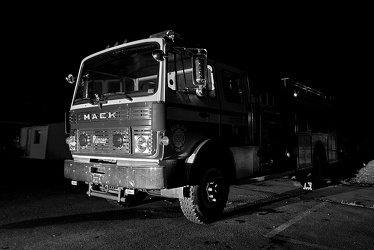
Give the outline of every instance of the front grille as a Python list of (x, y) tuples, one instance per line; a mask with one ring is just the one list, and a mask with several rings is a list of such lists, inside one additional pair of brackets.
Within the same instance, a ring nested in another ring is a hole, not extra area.
[[(104, 153), (119, 152), (127, 154), (131, 154), (131, 136), (129, 128), (122, 128), (120, 129), (94, 130), (80, 130), (77, 135), (78, 141), (78, 153)], [(82, 138), (82, 137), (87, 139), (86, 145), (78, 138)], [(116, 141), (113, 140), (123, 140), (120, 144)]]
[(97, 110), (99, 109), (79, 110), (74, 110), (70, 112), (70, 122), (72, 126), (72, 132), (75, 138), (76, 144), (75, 152), (79, 154), (95, 155), (102, 156), (107, 155), (126, 156), (139, 153), (134, 151), (135, 143), (131, 141), (136, 137), (146, 141), (148, 149), (140, 153), (149, 155), (155, 152), (155, 143), (154, 136), (156, 136), (151, 129), (152, 123), (152, 107), (151, 103), (135, 103), (133, 104), (125, 104), (112, 107), (108, 106), (107, 109)]
[(151, 119), (151, 109), (148, 107), (135, 107), (131, 109), (131, 119), (135, 120), (142, 119)]
[(136, 107), (125, 107), (121, 106), (116, 109), (109, 109), (101, 112), (97, 111), (85, 112), (76, 112), (74, 111), (70, 112), (69, 120), (71, 124), (84, 123), (90, 123), (106, 121), (116, 121), (139, 120), (150, 120), (152, 115), (152, 106)]

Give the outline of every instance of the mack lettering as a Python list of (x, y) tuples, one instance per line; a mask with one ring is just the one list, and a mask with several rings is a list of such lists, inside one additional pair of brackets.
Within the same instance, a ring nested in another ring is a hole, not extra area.
[(117, 118), (116, 114), (118, 113), (116, 112), (103, 112), (101, 113), (97, 113), (83, 114), (83, 120), (91, 120), (108, 119), (112, 119)]

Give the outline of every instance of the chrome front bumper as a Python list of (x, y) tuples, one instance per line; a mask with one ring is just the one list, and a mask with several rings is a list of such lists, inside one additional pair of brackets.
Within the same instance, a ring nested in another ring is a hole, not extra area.
[(64, 165), (64, 177), (72, 180), (117, 187), (145, 189), (160, 189), (165, 188), (165, 167), (155, 163), (147, 162), (143, 164), (130, 165), (119, 166), (114, 164), (100, 163), (94, 163), (76, 162), (73, 160), (65, 160)]

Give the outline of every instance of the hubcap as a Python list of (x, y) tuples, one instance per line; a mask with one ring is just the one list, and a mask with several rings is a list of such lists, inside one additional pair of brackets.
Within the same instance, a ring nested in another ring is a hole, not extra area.
[(207, 183), (206, 188), (207, 198), (208, 202), (213, 203), (214, 203), (218, 202), (221, 198), (223, 194), (222, 192), (224, 192), (224, 188), (223, 179), (218, 177), (215, 178)]

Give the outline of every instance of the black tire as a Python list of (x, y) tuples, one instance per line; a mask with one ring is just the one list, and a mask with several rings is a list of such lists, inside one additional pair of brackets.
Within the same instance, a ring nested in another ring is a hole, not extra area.
[(126, 196), (126, 200), (123, 202), (119, 202), (115, 200), (109, 199), (107, 199), (108, 202), (113, 205), (123, 207), (128, 207), (135, 206), (141, 204), (146, 197), (147, 195), (147, 193), (139, 191), (132, 195), (128, 195)]
[(190, 186), (188, 197), (180, 199), (180, 206), (186, 218), (191, 221), (195, 223), (202, 224), (208, 223), (219, 219), (222, 214), (227, 202), (229, 193), (229, 186), (227, 181), (223, 176), (220, 170), (213, 168), (209, 168), (203, 173), (201, 178), (199, 178), (197, 185)]

